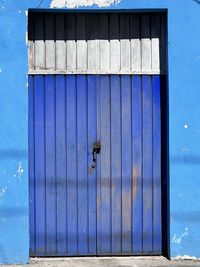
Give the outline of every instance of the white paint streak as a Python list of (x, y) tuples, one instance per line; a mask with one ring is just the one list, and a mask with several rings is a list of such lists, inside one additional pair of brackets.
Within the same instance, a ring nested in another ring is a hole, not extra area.
[(1, 74), (2, 70), (0, 67), (0, 72)]
[(184, 124), (184, 128), (187, 129), (188, 129), (188, 124)]
[(0, 190), (0, 197), (4, 196), (5, 192), (6, 194), (7, 187), (6, 186), (4, 187)]
[(22, 177), (20, 176), (22, 175), (24, 171), (22, 166), (22, 162), (19, 162), (18, 169), (17, 174), (18, 172), (18, 177)]
[(28, 16), (28, 11), (26, 10), (25, 12), (25, 16)]
[(99, 7), (108, 7), (112, 5), (117, 4), (121, 2), (121, 0), (52, 0), (52, 2), (50, 6), (52, 8), (61, 8), (65, 7), (70, 8), (84, 7), (84, 6), (86, 7), (94, 5), (97, 5)]
[(187, 236), (188, 236), (188, 228), (186, 227), (184, 232), (179, 236), (176, 235), (176, 234), (173, 236), (172, 241), (173, 243), (180, 244), (183, 238)]
[(183, 148), (182, 146), (181, 151), (184, 152), (190, 151), (190, 148), (186, 146), (184, 147)]

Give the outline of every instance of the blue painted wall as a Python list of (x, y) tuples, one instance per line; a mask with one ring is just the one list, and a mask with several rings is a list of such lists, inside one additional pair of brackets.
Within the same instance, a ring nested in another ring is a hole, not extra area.
[[(198, 245), (200, 241), (200, 117), (200, 32), (200, 0), (123, 0), (117, 5), (109, 8), (126, 9), (144, 9), (167, 8), (168, 12), (169, 90), (169, 164), (170, 184), (170, 256), (185, 255), (200, 257), (200, 249)], [(0, 0), (0, 97), (1, 101), (0, 108), (0, 126), (1, 130), (0, 137), (0, 263), (28, 263), (29, 253), (28, 198), (28, 147), (27, 134), (28, 130), (27, 111), (28, 102), (27, 75), (27, 49), (25, 39), (27, 28), (27, 17), (24, 12), (30, 8), (37, 8), (42, 1), (36, 0)], [(44, 0), (39, 8), (49, 8), (51, 0)]]

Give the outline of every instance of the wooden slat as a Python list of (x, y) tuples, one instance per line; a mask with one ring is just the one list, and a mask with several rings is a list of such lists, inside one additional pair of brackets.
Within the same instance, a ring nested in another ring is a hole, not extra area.
[(87, 51), (87, 47), (86, 30), (86, 15), (84, 14), (77, 14), (76, 21), (77, 19), (77, 27), (76, 31), (77, 39), (77, 70), (86, 70), (87, 68), (87, 56), (88, 58)]
[(67, 156), (66, 151), (66, 130), (65, 117), (66, 111), (65, 94), (66, 96), (65, 87), (65, 75), (60, 75), (55, 78), (55, 102), (56, 109), (55, 107), (56, 117), (55, 115), (56, 125), (55, 133), (56, 141), (55, 148), (56, 152), (55, 156), (56, 162), (56, 190), (57, 212), (56, 216), (57, 234), (57, 251), (59, 251), (59, 255), (65, 255), (67, 246), (67, 238), (66, 240), (67, 232), (67, 205), (66, 201), (67, 197), (67, 192), (66, 169)]
[(95, 70), (95, 71), (99, 69), (99, 16), (96, 14), (92, 15), (88, 15), (87, 18), (87, 35), (88, 53), (88, 70), (90, 71)]
[(157, 15), (152, 15), (151, 18), (151, 44), (152, 60), (152, 64), (151, 68), (155, 70), (159, 70), (160, 68), (160, 39), (159, 41), (160, 33), (160, 16), (159, 14)]
[(142, 79), (143, 93), (142, 97), (143, 111), (143, 117), (142, 119), (143, 123), (142, 128), (143, 126), (143, 168), (142, 166), (143, 174), (143, 231), (143, 251), (147, 251), (149, 252), (153, 251), (153, 197), (152, 199), (153, 193), (152, 187), (153, 185), (153, 176), (152, 178), (153, 171), (152, 152), (153, 154), (152, 147), (152, 97), (151, 76), (143, 76)]
[(115, 71), (119, 71), (120, 69), (120, 48), (119, 31), (119, 14), (111, 14), (110, 17), (110, 65), (110, 69)]
[(131, 70), (134, 72), (141, 72), (141, 52), (140, 27), (140, 16), (138, 15), (134, 15), (136, 16), (131, 16), (130, 21), (130, 30), (131, 48)]
[(142, 69), (144, 72), (147, 71), (151, 70), (151, 47), (150, 30), (150, 16), (146, 14), (141, 16), (141, 38), (142, 60)]
[(45, 162), (46, 174), (45, 178), (46, 184), (45, 183), (46, 191), (46, 246), (46, 250), (47, 255), (51, 255), (51, 253), (56, 253), (56, 244), (57, 242), (56, 237), (57, 233), (56, 222), (56, 193), (57, 195), (56, 188), (56, 177), (55, 152), (56, 154), (55, 147), (56, 140), (55, 135), (56, 128), (55, 121), (55, 98), (54, 77), (52, 76), (46, 76), (45, 79), (45, 104), (44, 102), (45, 108), (45, 144), (46, 142), (45, 151)]
[(37, 14), (37, 16), (35, 16), (34, 25), (34, 59), (35, 69), (44, 69), (46, 68), (45, 63), (45, 50), (44, 31), (44, 15), (42, 14)]
[(130, 253), (132, 249), (132, 245), (131, 242), (132, 238), (131, 231), (132, 227), (131, 226), (132, 219), (131, 218), (131, 214), (132, 206), (131, 208), (132, 198), (131, 193), (132, 177), (131, 148), (132, 144), (131, 137), (131, 113), (132, 115), (131, 108), (131, 80), (130, 76), (122, 76), (121, 79), (121, 126), (122, 130), (121, 134), (122, 138), (121, 140), (122, 144), (122, 157), (121, 161), (122, 171), (122, 182), (121, 186), (122, 194), (122, 252)]
[(84, 75), (78, 75), (77, 78), (77, 172), (78, 184), (77, 186), (78, 200), (78, 253), (85, 255), (88, 251), (88, 179), (87, 174), (88, 170), (87, 159), (88, 155), (87, 146), (87, 77)]
[(55, 45), (54, 36), (55, 32), (54, 25), (54, 15), (52, 14), (47, 14), (45, 17), (45, 38), (46, 52), (45, 50), (46, 69), (48, 69), (52, 70), (56, 69), (55, 62)]
[(76, 21), (75, 14), (68, 14), (66, 20), (66, 36), (67, 54), (67, 70), (73, 71), (71, 70), (76, 70), (76, 31), (75, 33), (76, 27)]
[(100, 57), (99, 62), (100, 60), (100, 64), (99, 66), (100, 70), (106, 70), (110, 69), (110, 63), (109, 59), (110, 55), (109, 36), (109, 31), (108, 33), (109, 27), (109, 18), (108, 14), (100, 14), (100, 21), (99, 36), (100, 44), (99, 42), (100, 50)]
[(65, 19), (64, 14), (57, 14), (55, 20), (55, 29), (56, 47), (56, 69), (61, 70), (67, 69), (66, 68), (66, 50), (65, 33)]
[(129, 31), (129, 15), (125, 14), (121, 14), (120, 17), (120, 35), (121, 53), (121, 70), (130, 70), (130, 48)]
[(142, 97), (141, 76), (133, 76), (132, 79), (132, 194), (133, 200), (132, 205), (133, 203), (132, 214), (132, 230), (133, 250), (138, 253), (142, 253), (142, 240), (143, 230), (142, 228), (143, 224), (142, 220), (143, 216), (142, 211), (143, 213), (142, 192)]
[(121, 204), (122, 194), (121, 185), (122, 181), (121, 168), (121, 94), (120, 81), (120, 77), (114, 74), (111, 78), (111, 108), (110, 106), (111, 112), (111, 187), (112, 193), (111, 191), (112, 196), (111, 197), (112, 201), (111, 205), (112, 215), (112, 252), (117, 253), (122, 250), (121, 245), (122, 234), (121, 231), (122, 227), (121, 222), (122, 221), (121, 216), (122, 211)]

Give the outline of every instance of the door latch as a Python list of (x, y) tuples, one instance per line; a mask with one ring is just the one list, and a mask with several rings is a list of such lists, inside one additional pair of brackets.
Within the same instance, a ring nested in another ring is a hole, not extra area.
[(97, 154), (99, 154), (101, 150), (101, 146), (100, 142), (97, 142), (93, 144), (93, 153), (92, 151), (93, 157), (93, 162), (91, 166), (93, 168), (97, 167), (96, 166)]

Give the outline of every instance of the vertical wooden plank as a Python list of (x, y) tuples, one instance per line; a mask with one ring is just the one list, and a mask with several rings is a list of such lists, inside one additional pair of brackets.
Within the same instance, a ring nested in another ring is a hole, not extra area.
[(77, 127), (76, 123), (77, 119), (76, 106), (76, 75), (70, 75), (66, 77), (66, 88), (67, 96), (66, 100), (67, 112), (67, 226), (68, 248), (68, 255), (75, 255), (77, 252), (77, 205), (78, 207), (77, 199), (78, 195), (77, 194)]
[(29, 71), (32, 70), (34, 70), (35, 66), (34, 57), (35, 53), (34, 48), (35, 41), (34, 43), (34, 13), (29, 13), (28, 18), (28, 67)]
[(65, 15), (63, 14), (59, 14), (59, 13), (55, 15), (55, 30), (56, 48), (56, 69), (59, 70), (65, 70), (66, 68), (66, 52), (65, 27)]
[(131, 51), (129, 36), (130, 36), (129, 30), (130, 32), (129, 26), (130, 22), (129, 21), (129, 14), (120, 14), (120, 35), (121, 53), (121, 70), (124, 71), (130, 71), (130, 49)]
[(46, 174), (45, 171), (45, 124), (44, 101), (45, 103), (44, 94), (44, 80), (43, 76), (35, 76), (35, 97), (34, 101), (35, 107), (34, 105), (35, 113), (35, 190), (36, 188), (35, 194), (35, 198), (36, 212), (35, 216), (36, 228), (36, 251), (37, 255), (45, 255), (46, 251), (45, 232), (46, 234), (46, 213), (45, 196), (46, 198), (45, 191), (45, 184), (46, 186), (45, 179)]
[(99, 43), (100, 54), (98, 55), (100, 56), (99, 61), (100, 65), (99, 67), (101, 71), (108, 71), (110, 68), (110, 54), (109, 35), (109, 15), (107, 14), (101, 14), (99, 15), (100, 19), (100, 22), (99, 37), (100, 38)]
[(131, 252), (132, 247), (131, 240), (132, 240), (131, 233), (131, 190), (132, 186), (131, 179), (132, 175), (131, 160), (131, 145), (132, 147), (131, 138), (131, 81), (130, 76), (126, 75), (121, 76), (121, 93), (122, 109), (121, 113), (122, 127), (122, 252), (127, 252), (125, 253)]
[(161, 247), (162, 242), (161, 227), (161, 119), (160, 92), (160, 77), (158, 76), (152, 76), (153, 104), (153, 157), (153, 246), (153, 250), (158, 253), (160, 252), (161, 254), (162, 245)]
[(151, 47), (150, 30), (150, 15), (146, 14), (142, 14), (144, 15), (141, 15), (141, 37), (142, 55), (142, 71), (143, 73), (151, 71), (151, 55), (152, 57), (151, 51)]
[(34, 89), (35, 91), (34, 84), (34, 78), (33, 76), (29, 76), (28, 80), (29, 84), (29, 117), (28, 115), (29, 121), (29, 125), (28, 123), (29, 131), (29, 199), (30, 219), (30, 254), (33, 255), (35, 254), (35, 233), (36, 229), (35, 220), (35, 172), (35, 123), (35, 118), (34, 111), (35, 113), (34, 106)]
[(56, 183), (57, 205), (57, 212), (56, 216), (57, 220), (57, 251), (58, 255), (66, 255), (67, 247), (67, 220), (66, 216), (67, 206), (67, 194), (66, 189), (67, 185), (66, 176), (66, 161), (67, 163), (66, 154), (66, 114), (65, 91), (65, 75), (59, 75), (55, 77), (56, 93), (55, 106), (56, 104), (56, 117), (55, 115), (56, 123)]
[(76, 55), (77, 51), (76, 42), (76, 18), (75, 14), (67, 14), (66, 17), (66, 34), (67, 58), (67, 70), (76, 70)]
[(119, 71), (120, 69), (120, 48), (119, 31), (119, 14), (111, 14), (109, 15), (110, 17), (110, 67), (112, 71)]
[(137, 253), (142, 253), (142, 232), (143, 234), (142, 226), (143, 222), (142, 219), (143, 215), (142, 212), (143, 208), (142, 189), (142, 98), (141, 77), (139, 76), (133, 76), (132, 79), (132, 194), (133, 198), (132, 202), (133, 206), (132, 213), (132, 240), (133, 244), (132, 250)]
[(100, 92), (101, 100), (100, 98), (101, 110), (100, 118), (101, 134), (101, 151), (100, 155), (101, 157), (101, 167), (100, 174), (101, 172), (100, 181), (100, 197), (101, 229), (100, 227), (101, 235), (101, 249), (100, 253), (109, 253), (111, 250), (111, 191), (110, 184), (111, 186), (110, 175), (110, 152), (111, 154), (110, 147), (110, 90), (110, 79), (108, 75), (104, 76), (100, 76)]
[(135, 15), (131, 15), (130, 22), (130, 31), (131, 49), (131, 70), (135, 72), (137, 72), (141, 71), (141, 45), (140, 22), (140, 15), (134, 14)]
[(77, 171), (78, 179), (78, 253), (82, 255), (86, 254), (88, 251), (88, 180), (87, 173), (88, 169), (87, 162), (87, 157), (88, 153), (87, 148), (87, 83), (87, 79), (86, 75), (78, 75), (77, 78), (77, 165), (78, 173)]
[[(88, 253), (91, 254), (96, 254), (97, 252), (96, 244), (97, 242), (96, 238), (97, 232), (97, 226), (96, 228), (97, 222), (97, 186), (97, 174), (96, 169), (91, 168), (91, 165), (93, 161), (93, 154), (92, 156), (94, 142), (96, 142), (97, 138), (97, 91), (96, 76), (94, 75), (89, 75), (88, 78), (88, 93), (87, 98), (88, 108), (87, 112), (88, 120), (88, 164), (87, 162), (88, 170), (88, 225)], [(98, 163), (96, 164), (99, 164), (99, 160)]]
[(160, 34), (160, 24), (161, 26), (160, 19), (160, 14), (155, 14), (151, 15), (151, 43), (152, 61), (152, 71), (159, 73), (160, 71)]
[(152, 184), (153, 186), (152, 175), (153, 171), (152, 166), (152, 113), (152, 93), (151, 76), (142, 76), (142, 86), (143, 94), (142, 98), (143, 106), (143, 252), (152, 252), (152, 245), (153, 235), (152, 231), (153, 227), (152, 222), (152, 216), (153, 212), (152, 207)]
[(111, 195), (112, 203), (112, 208), (111, 206), (112, 214), (112, 252), (117, 254), (121, 253), (121, 244), (122, 236), (121, 229), (122, 225), (121, 224), (121, 212), (122, 214), (121, 205), (122, 205), (121, 201), (122, 197), (121, 178), (121, 96), (120, 79), (119, 75), (114, 76), (114, 74), (111, 78), (111, 183), (112, 197)]
[(37, 13), (37, 16), (35, 13), (34, 28), (34, 40), (35, 38), (34, 45), (34, 50), (35, 56), (34, 60), (35, 64), (35, 69), (45, 69), (45, 50), (44, 31), (44, 15), (40, 13)]
[(87, 14), (87, 35), (88, 53), (88, 71), (97, 71), (99, 68), (99, 15), (97, 14)]
[(56, 229), (56, 171), (55, 166), (56, 168), (55, 155), (55, 145), (56, 147), (55, 138), (55, 95), (54, 76), (45, 76), (45, 121), (46, 125), (45, 130), (45, 140), (46, 144), (45, 148), (46, 158), (45, 156), (46, 174), (46, 185), (45, 183), (46, 189), (46, 251), (47, 255), (55, 255), (57, 251), (56, 250), (57, 245), (56, 234), (57, 236)]
[(55, 68), (55, 42), (54, 37), (55, 33), (54, 24), (54, 15), (52, 14), (48, 14), (48, 12), (45, 16), (45, 44), (46, 48), (45, 52), (46, 56), (45, 55), (46, 63), (46, 69), (49, 70), (54, 70)]
[(77, 40), (77, 70), (81, 70), (83, 71), (87, 70), (87, 60), (88, 56), (87, 49), (87, 42), (86, 25), (86, 14), (82, 13), (79, 14), (78, 13), (76, 18), (77, 22), (77, 26), (76, 30)]

